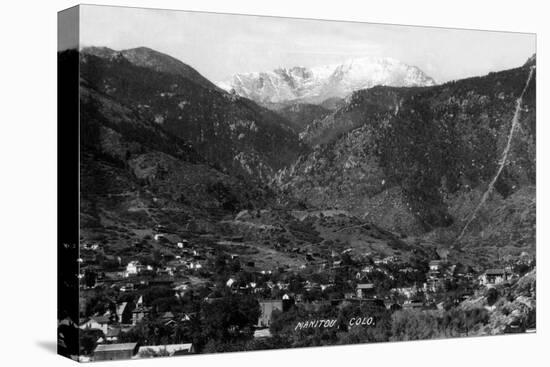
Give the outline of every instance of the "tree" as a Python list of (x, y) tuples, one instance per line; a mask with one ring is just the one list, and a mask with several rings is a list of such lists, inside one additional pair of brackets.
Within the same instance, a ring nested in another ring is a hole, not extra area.
[(392, 316), (391, 334), (392, 334), (391, 340), (395, 341), (416, 340), (430, 339), (436, 337), (438, 334), (438, 321), (436, 315), (433, 311), (425, 311), (404, 310), (395, 312)]
[(97, 340), (101, 337), (104, 337), (102, 330), (91, 330), (81, 330), (79, 333), (79, 339), (81, 351), (85, 354), (91, 354), (94, 350), (97, 344)]
[(486, 296), (488, 305), (491, 306), (495, 304), (499, 297), (499, 294), (496, 288), (490, 288), (488, 291)]
[(250, 339), (253, 334), (253, 327), (257, 322), (260, 315), (260, 310), (258, 302), (252, 296), (244, 295), (237, 295), (230, 293), (221, 298), (213, 301), (204, 303), (201, 312), (202, 319), (203, 337), (207, 340), (217, 340), (225, 343), (229, 343), (241, 339)]

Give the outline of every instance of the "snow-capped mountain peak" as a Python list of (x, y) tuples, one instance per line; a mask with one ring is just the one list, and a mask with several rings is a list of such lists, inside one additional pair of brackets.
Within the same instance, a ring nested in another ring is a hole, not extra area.
[(238, 94), (261, 103), (278, 103), (297, 100), (312, 103), (319, 103), (326, 99), (334, 97), (344, 97), (356, 90), (368, 88), (378, 85), (397, 86), (427, 86), (434, 85), (435, 81), (421, 70), (415, 66), (408, 65), (392, 58), (381, 58), (368, 56), (349, 60), (339, 64), (323, 65), (310, 68), (299, 66), (288, 68), (281, 67), (271, 71), (236, 74), (228, 81), (217, 83), (219, 87), (228, 90), (233, 90)]

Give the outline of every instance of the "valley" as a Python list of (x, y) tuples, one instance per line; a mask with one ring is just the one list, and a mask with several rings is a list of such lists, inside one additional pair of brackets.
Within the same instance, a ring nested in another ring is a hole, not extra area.
[[(81, 161), (80, 234), (80, 326), (106, 316), (106, 328), (117, 331), (117, 341), (162, 344), (192, 342), (199, 352), (246, 350), (369, 341), (408, 340), (415, 337), (405, 333), (391, 333), (392, 325), (402, 325), (404, 313), (414, 319), (421, 310), (437, 321), (453, 311), (476, 319), (473, 327), (466, 330), (448, 324), (431, 337), (446, 335), (488, 335), (495, 332), (486, 325), (498, 325), (499, 334), (519, 323), (522, 332), (533, 327), (534, 277), (536, 273), (536, 67), (533, 59), (516, 68), (440, 84), (419, 69), (392, 59), (362, 59), (316, 68), (282, 68), (271, 72), (236, 75), (231, 82), (213, 83), (187, 64), (146, 47), (119, 51), (92, 46), (62, 56), (80, 60)], [(371, 331), (333, 330), (318, 340), (311, 329), (292, 334), (289, 327), (306, 318), (356, 318), (367, 313), (380, 321)], [(529, 306), (510, 318), (493, 304), (521, 307), (503, 296), (517, 293), (529, 299)], [(85, 355), (91, 355), (98, 339), (92, 331), (81, 326)], [(257, 306), (266, 302), (281, 302), (281, 307), (266, 317)], [(502, 271), (503, 282), (486, 280), (490, 269)], [(489, 288), (499, 289), (498, 303), (492, 302)], [(260, 331), (269, 333), (268, 339), (256, 334)], [(116, 312), (123, 303), (126, 311)]]

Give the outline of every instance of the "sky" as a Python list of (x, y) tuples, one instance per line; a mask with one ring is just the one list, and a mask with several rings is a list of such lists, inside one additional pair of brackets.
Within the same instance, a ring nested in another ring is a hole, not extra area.
[(339, 63), (347, 60), (366, 56), (391, 57), (418, 67), (439, 82), (481, 75), (522, 65), (536, 50), (536, 38), (534, 34), (378, 24), (239, 15), (133, 8), (83, 5), (80, 14), (80, 46), (104, 46), (117, 50), (145, 46), (170, 55), (193, 67), (213, 82), (229, 79), (233, 74), (257, 71), (267, 71), (279, 67), (303, 66), (308, 67)]

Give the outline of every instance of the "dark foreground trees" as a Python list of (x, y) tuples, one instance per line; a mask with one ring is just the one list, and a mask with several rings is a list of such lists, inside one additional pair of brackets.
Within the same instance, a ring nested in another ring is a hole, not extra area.
[(259, 303), (253, 297), (245, 295), (238, 295), (229, 293), (219, 298), (206, 301), (198, 301), (193, 308), (199, 311), (187, 314), (184, 320), (178, 319), (175, 325), (168, 323), (160, 318), (146, 318), (128, 332), (121, 335), (121, 342), (138, 342), (144, 345), (153, 345), (172, 344), (192, 342), (198, 352), (203, 351), (207, 345), (210, 352), (219, 351), (227, 351), (230, 345), (241, 346), (252, 339), (255, 325), (260, 315)]

